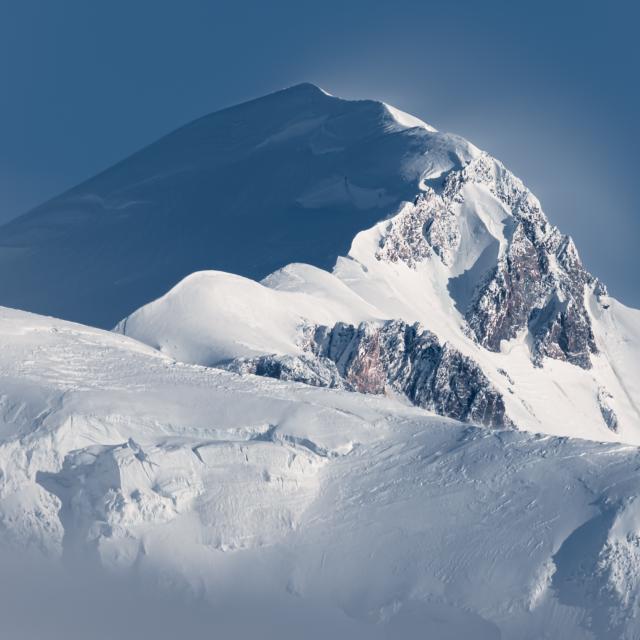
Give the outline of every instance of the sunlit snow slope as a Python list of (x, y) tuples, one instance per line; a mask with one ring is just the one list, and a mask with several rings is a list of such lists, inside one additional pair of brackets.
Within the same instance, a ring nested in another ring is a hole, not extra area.
[[(253, 377), (242, 377), (205, 367), (180, 364), (127, 337), (3, 308), (0, 312), (0, 534), (3, 548), (31, 549), (73, 565), (78, 559), (203, 593), (214, 604), (234, 592), (269, 603), (291, 618), (310, 605), (323, 612), (321, 625), (336, 637), (416, 637), (416, 633), (438, 638), (631, 638), (637, 636), (638, 577), (638, 453), (635, 447), (469, 427), (381, 398)], [(235, 629), (243, 628), (246, 613), (238, 614)]]
[[(309, 354), (309, 326), (332, 327), (336, 324), (379, 326), (383, 321), (400, 320), (426, 328), (439, 340), (475, 362), (489, 381), (483, 386), (501, 395), (508, 418), (516, 427), (529, 431), (640, 444), (640, 312), (625, 307), (602, 292), (597, 293), (589, 286), (577, 286), (595, 348), (588, 358), (588, 367), (547, 355), (539, 360), (535, 357), (531, 326), (520, 328), (512, 338), (507, 332), (496, 351), (483, 346), (471, 332), (450, 291), (455, 270), (432, 252), (412, 261), (421, 250), (430, 251), (429, 245), (407, 248), (409, 260), (388, 260), (380, 255), (389, 238), (405, 241), (406, 235), (398, 235), (397, 228), (413, 207), (407, 204), (395, 217), (357, 235), (347, 257), (339, 258), (332, 273), (305, 264), (292, 264), (268, 276), (261, 283), (223, 272), (202, 272), (191, 275), (159, 299), (153, 301), (122, 321), (115, 330), (133, 337), (181, 361), (210, 366), (228, 366), (229, 361), (272, 355), (296, 360), (298, 369), (307, 362), (299, 360)], [(361, 389), (373, 378), (383, 376), (393, 364), (381, 352), (375, 336), (361, 357), (367, 369)], [(331, 376), (312, 378), (305, 369), (299, 374), (289, 372), (290, 378), (322, 385), (334, 384)], [(281, 376), (280, 369), (271, 369), (263, 375)], [(581, 330), (577, 323), (568, 325), (568, 332)], [(460, 372), (453, 370), (448, 374), (460, 380)], [(387, 384), (386, 390), (393, 394), (398, 390)], [(475, 216), (474, 203), (465, 204)], [(378, 384), (377, 394), (386, 391)], [(463, 259), (457, 251), (454, 260)]]

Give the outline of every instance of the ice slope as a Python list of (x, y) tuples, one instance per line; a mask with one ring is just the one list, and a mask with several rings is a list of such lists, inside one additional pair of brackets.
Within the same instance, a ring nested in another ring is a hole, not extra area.
[[(634, 638), (639, 634), (637, 553), (640, 541), (638, 449), (618, 443), (605, 444), (515, 431), (493, 431), (464, 425), (379, 397), (321, 389), (178, 363), (128, 337), (4, 308), (0, 312), (0, 539), (3, 551), (30, 548), (48, 557), (59, 557), (70, 572), (78, 560), (127, 578), (165, 584), (170, 593), (191, 592), (226, 610), (225, 631), (237, 638), (253, 621), (266, 637), (320, 637), (328, 632), (336, 637), (541, 638)], [(16, 618), (3, 598), (5, 624)], [(246, 609), (253, 601), (266, 603), (265, 611)], [(120, 623), (118, 610), (111, 613), (114, 628)]]
[(0, 228), (0, 304), (110, 328), (143, 304), (159, 296), (192, 272), (202, 270), (222, 270), (258, 279), (291, 262), (302, 262), (329, 269), (338, 255), (345, 255), (354, 235), (394, 212), (402, 201), (413, 198), (423, 177), (460, 163), (472, 153), (471, 146), (453, 136), (436, 132), (419, 120), (376, 101), (349, 101), (336, 98), (309, 84), (302, 84), (210, 115), (189, 124), (80, 185)]
[(607, 372), (611, 380), (611, 387), (617, 389), (620, 396), (626, 398), (628, 409), (633, 409), (640, 420), (640, 378), (638, 371), (640, 364), (640, 311), (627, 307), (611, 297), (606, 297), (601, 305), (593, 304), (592, 311), (598, 328), (597, 335), (603, 356), (600, 366)]

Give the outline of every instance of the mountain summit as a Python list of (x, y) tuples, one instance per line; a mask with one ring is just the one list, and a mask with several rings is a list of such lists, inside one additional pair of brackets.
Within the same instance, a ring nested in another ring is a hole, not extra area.
[(108, 328), (141, 305), (158, 296), (188, 274), (203, 269), (219, 269), (258, 279), (291, 262), (303, 262), (330, 269), (339, 255), (345, 255), (355, 234), (394, 213), (403, 201), (413, 199), (426, 172), (437, 174), (447, 167), (458, 166), (470, 157), (469, 145), (457, 137), (440, 134), (422, 122), (380, 102), (341, 100), (310, 84), (302, 84), (212, 114), (188, 124), (109, 169), (0, 228), (0, 304)]

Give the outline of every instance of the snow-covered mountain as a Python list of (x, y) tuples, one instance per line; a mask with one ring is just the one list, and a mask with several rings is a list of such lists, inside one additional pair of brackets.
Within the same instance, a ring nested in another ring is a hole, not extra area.
[[(347, 101), (332, 97), (313, 85), (304, 84), (204, 117), (176, 131), (106, 171), (0, 228), (0, 304), (108, 328), (138, 307), (160, 295), (190, 273), (204, 269), (218, 269), (258, 279), (291, 262), (303, 262), (330, 269), (338, 256), (346, 253), (355, 234), (392, 214), (404, 200), (413, 198), (426, 163), (435, 175), (460, 160), (451, 155), (447, 141), (457, 139), (437, 133), (417, 120), (376, 101)], [(460, 158), (467, 157), (466, 145), (460, 141)], [(413, 164), (428, 150), (428, 158)]]
[[(443, 415), (493, 427), (512, 427), (561, 435), (640, 443), (640, 432), (640, 315), (607, 296), (606, 288), (583, 267), (573, 241), (550, 223), (535, 196), (503, 164), (460, 138), (438, 132), (380, 103), (378, 108), (396, 121), (393, 131), (407, 141), (415, 137), (420, 143), (408, 146), (396, 170), (416, 189), (393, 215), (357, 232), (345, 257), (338, 257), (330, 272), (301, 262), (281, 267), (258, 283), (236, 275), (210, 271), (191, 274), (167, 294), (124, 319), (116, 328), (182, 361), (338, 388), (394, 394)], [(312, 146), (314, 135), (298, 142)]]
[[(79, 562), (204, 596), (217, 613), (207, 620), (211, 634), (226, 620), (229, 637), (248, 637), (251, 622), (263, 637), (415, 638), (417, 632), (440, 638), (637, 638), (639, 514), (636, 497), (640, 489), (638, 449), (633, 446), (472, 427), (384, 398), (220, 371), (214, 368), (181, 364), (128, 337), (4, 308), (0, 313), (0, 425), (0, 548), (62, 558), (67, 567)], [(4, 630), (17, 618), (10, 597), (0, 602)], [(144, 623), (145, 637), (166, 637), (152, 615)], [(75, 637), (59, 630), (70, 626), (61, 622), (47, 625), (47, 638)], [(30, 600), (40, 579), (36, 568), (32, 586), (24, 588)], [(38, 614), (34, 611), (16, 626), (23, 631)], [(119, 611), (112, 609), (109, 624), (118, 626)], [(141, 637), (126, 628), (117, 637)], [(69, 602), (62, 609), (80, 614)], [(77, 602), (91, 601), (85, 592)]]
[[(206, 602), (206, 633), (229, 637), (462, 638), (640, 638), (640, 513), (637, 507), (640, 430), (640, 312), (623, 306), (583, 266), (573, 242), (550, 223), (535, 196), (497, 160), (468, 143), (380, 102), (339, 100), (310, 85), (301, 85), (200, 119), (0, 230), (0, 303), (94, 323), (114, 332), (0, 307), (0, 557), (26, 553), (61, 561), (74, 583), (77, 569), (137, 581)], [(168, 625), (150, 622), (144, 637), (176, 637)], [(0, 620), (15, 619), (14, 599), (0, 595)], [(130, 628), (117, 637), (140, 637)]]

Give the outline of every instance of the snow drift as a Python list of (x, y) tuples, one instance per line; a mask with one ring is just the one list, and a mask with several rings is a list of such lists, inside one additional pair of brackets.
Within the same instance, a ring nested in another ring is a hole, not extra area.
[[(79, 562), (107, 569), (128, 593), (127, 576), (172, 590), (204, 598), (221, 615), (213, 622), (224, 630), (248, 630), (246, 615), (233, 606), (235, 593), (245, 602), (269, 603), (270, 613), (255, 611), (268, 630), (285, 633), (315, 622), (339, 637), (414, 637), (418, 632), (444, 637), (535, 638), (551, 631), (569, 638), (637, 636), (638, 592), (635, 565), (638, 530), (638, 451), (632, 446), (471, 427), (383, 398), (254, 377), (243, 377), (211, 368), (180, 364), (127, 337), (3, 308), (0, 312), (0, 376), (2, 383), (0, 446), (0, 531), (3, 548), (60, 558), (68, 568)], [(292, 620), (282, 629), (274, 612)], [(6, 625), (15, 624), (15, 611), (7, 611)], [(64, 579), (62, 592), (77, 593)], [(55, 626), (69, 631), (72, 622)]]

